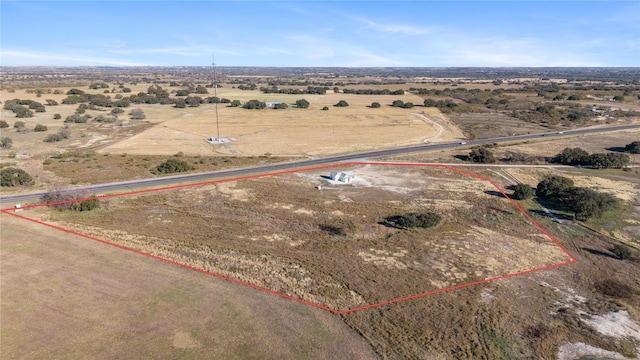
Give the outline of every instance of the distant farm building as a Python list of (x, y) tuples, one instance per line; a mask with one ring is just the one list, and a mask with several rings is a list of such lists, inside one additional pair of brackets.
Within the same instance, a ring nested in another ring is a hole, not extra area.
[(266, 101), (265, 103), (267, 108), (273, 108), (277, 105), (283, 104), (285, 102), (279, 101)]
[(335, 171), (330, 173), (330, 179), (334, 181), (337, 181), (345, 183), (352, 183), (350, 182), (354, 179), (354, 175), (353, 172), (349, 171), (343, 172), (335, 172)]

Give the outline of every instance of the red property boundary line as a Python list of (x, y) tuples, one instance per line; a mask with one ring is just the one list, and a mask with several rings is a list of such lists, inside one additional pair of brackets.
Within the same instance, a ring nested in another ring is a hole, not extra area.
[(51, 224), (16, 213), (16, 209), (8, 208), (0, 210), (0, 212), (71, 234), (157, 260), (184, 268), (277, 296), (308, 305), (340, 315), (427, 296), (513, 277), (573, 264), (577, 261), (569, 252), (529, 215), (498, 186), (491, 179), (447, 165), (441, 164), (382, 162), (367, 162), (349, 162), (320, 166), (301, 168), (217, 180), (126, 192), (72, 200), (23, 206), (21, 210), (87, 200), (118, 197), (199, 186), (234, 181), (238, 181), (271, 176), (330, 168), (360, 165), (398, 166), (417, 167), (439, 167), (488, 182), (500, 193), (517, 209), (541, 232), (568, 257), (568, 261), (499, 276), (431, 291), (397, 298), (344, 310), (338, 310), (262, 287), (198, 268), (182, 263), (148, 253)]

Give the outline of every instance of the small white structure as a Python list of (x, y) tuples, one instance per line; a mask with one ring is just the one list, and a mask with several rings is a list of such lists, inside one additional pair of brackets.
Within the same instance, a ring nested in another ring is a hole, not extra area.
[(354, 175), (352, 171), (340, 172), (336, 172), (334, 171), (330, 173), (330, 179), (334, 181), (337, 181), (345, 183), (351, 183), (354, 177)]
[(221, 138), (215, 137), (211, 137), (204, 139), (210, 144), (220, 144), (229, 143), (233, 141), (232, 139), (224, 137), (219, 137)]
[(267, 108), (273, 108), (277, 105), (283, 104), (285, 102), (279, 101), (266, 101), (265, 103)]

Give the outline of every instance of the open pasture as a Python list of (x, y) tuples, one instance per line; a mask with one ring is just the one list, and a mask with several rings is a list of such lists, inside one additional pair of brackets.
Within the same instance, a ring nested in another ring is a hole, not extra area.
[(370, 359), (376, 357), (369, 345), (338, 318), (327, 312), (266, 294), (108, 246), (1, 213), (2, 239), (0, 246), (2, 316), (0, 358), (5, 359), (55, 359), (174, 358), (204, 359), (217, 358), (321, 358)]
[[(343, 311), (403, 297), (566, 262), (570, 259), (488, 182), (438, 167), (398, 168), (393, 166), (353, 165), (356, 178), (352, 184), (335, 184), (326, 179), (329, 169), (284, 174), (240, 181), (232, 181), (149, 194), (112, 198), (97, 212), (73, 214), (41, 209), (28, 213), (75, 231), (192, 266), (339, 311)], [(444, 218), (437, 228), (419, 230), (398, 229), (383, 222), (387, 216), (433, 210)]]

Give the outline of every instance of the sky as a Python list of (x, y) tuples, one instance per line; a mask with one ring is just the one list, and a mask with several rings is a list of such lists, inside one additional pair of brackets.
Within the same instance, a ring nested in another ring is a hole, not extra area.
[(1, 0), (0, 5), (0, 66), (210, 66), (213, 53), (217, 66), (335, 67), (521, 67), (590, 66), (640, 67), (640, 1), (330, 1), (45, 1)]

